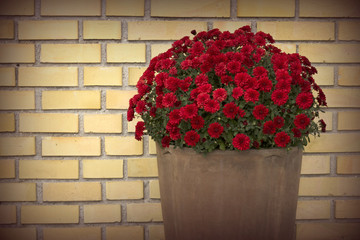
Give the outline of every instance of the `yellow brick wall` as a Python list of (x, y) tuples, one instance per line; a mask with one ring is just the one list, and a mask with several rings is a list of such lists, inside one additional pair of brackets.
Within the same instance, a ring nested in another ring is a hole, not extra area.
[(147, 137), (141, 142), (134, 140), (134, 123), (126, 123), (126, 111), (129, 98), (134, 94), (137, 80), (149, 64), (150, 59), (170, 47), (173, 40), (189, 34), (192, 29), (199, 31), (215, 28), (232, 31), (244, 25), (251, 25), (253, 29), (270, 33), (277, 41), (277, 46), (288, 52), (297, 52), (308, 57), (319, 70), (316, 80), (326, 92), (329, 107), (323, 115), (328, 125), (328, 132), (311, 142), (304, 154), (297, 215), (297, 240), (360, 239), (360, 13), (359, 0), (198, 0), (1, 0), (0, 5), (0, 239), (47, 240), (111, 240), (120, 239), (143, 240), (164, 240), (161, 210), (155, 144)]

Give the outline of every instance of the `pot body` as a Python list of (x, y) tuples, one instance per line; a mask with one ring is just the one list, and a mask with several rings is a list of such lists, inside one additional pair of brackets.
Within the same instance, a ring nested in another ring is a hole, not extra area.
[(160, 192), (166, 240), (217, 240), (221, 239), (232, 240), (265, 240), (295, 240), (295, 222), (302, 154), (302, 150), (298, 148), (288, 151), (284, 149), (268, 149), (240, 151), (215, 151), (206, 155), (200, 154), (191, 149), (185, 149), (163, 148), (157, 145)]

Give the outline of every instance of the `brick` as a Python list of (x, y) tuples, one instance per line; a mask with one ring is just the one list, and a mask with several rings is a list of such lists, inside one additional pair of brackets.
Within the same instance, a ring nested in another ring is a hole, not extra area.
[(338, 75), (338, 84), (341, 86), (359, 86), (360, 84), (360, 79), (359, 77), (360, 73), (360, 69), (359, 67), (347, 66), (339, 66)]
[(18, 71), (18, 86), (32, 86), (39, 87), (43, 86), (50, 87), (59, 87), (63, 86), (65, 87), (78, 86), (78, 71), (77, 67), (20, 67)]
[(142, 226), (107, 226), (106, 229), (106, 234), (107, 240), (118, 240), (123, 239), (140, 240), (144, 240), (144, 227)]
[(314, 240), (325, 239), (357, 239), (360, 233), (360, 223), (329, 223), (306, 222), (302, 223), (297, 223), (297, 235), (296, 240)]
[(107, 62), (109, 63), (126, 62), (130, 62), (145, 63), (146, 61), (146, 48), (145, 44), (139, 43), (110, 43), (108, 44), (107, 45)]
[(46, 201), (97, 201), (101, 200), (101, 187), (100, 183), (96, 182), (65, 182), (49, 183), (45, 182), (47, 183), (43, 183), (43, 200)]
[(330, 217), (330, 201), (328, 200), (302, 200), (298, 202), (297, 209), (296, 219), (329, 219)]
[(84, 85), (87, 86), (121, 86), (122, 84), (122, 67), (85, 67), (84, 70)]
[(360, 111), (344, 111), (342, 112), (338, 112), (338, 127), (337, 125), (338, 130), (359, 130), (360, 128), (360, 124), (358, 120), (360, 117)]
[[(11, 224), (16, 223), (16, 206), (14, 205), (0, 205), (0, 224)], [(2, 235), (0, 234), (0, 236), (4, 236)]]
[(97, 160), (91, 159), (85, 159), (82, 161), (83, 167), (83, 178), (123, 178), (123, 160), (121, 159), (101, 159)]
[(107, 16), (144, 16), (144, 0), (107, 0), (106, 3), (106, 7), (105, 12)]
[(132, 159), (128, 159), (128, 176), (131, 177), (154, 177), (158, 176), (157, 159), (155, 158), (136, 158)]
[(44, 240), (101, 240), (101, 228), (99, 227), (66, 227), (68, 228), (63, 227), (57, 228), (59, 227), (55, 228), (44, 228), (43, 230)]
[(0, 86), (15, 86), (15, 68), (11, 67), (1, 67), (0, 70)]
[(324, 155), (304, 155), (302, 161), (301, 175), (302, 174), (329, 174), (330, 172), (330, 156)]
[(269, 21), (265, 22), (257, 22), (257, 31), (262, 31), (268, 33), (270, 33), (275, 40), (335, 40), (335, 24), (331, 22), (305, 22), (283, 21), (279, 22), (273, 21)]
[(336, 200), (335, 203), (335, 217), (339, 219), (340, 218), (360, 218), (360, 200)]
[(150, 225), (149, 228), (149, 240), (165, 240), (164, 226), (162, 225)]
[(214, 29), (217, 28), (221, 31), (226, 31), (233, 32), (238, 29), (242, 27), (247, 25), (251, 26), (251, 22), (249, 21), (214, 21), (213, 23), (213, 27)]
[(356, 178), (338, 177), (313, 177), (311, 178), (303, 177), (300, 179), (299, 196), (360, 196), (360, 179)]
[(151, 139), (149, 139), (149, 154), (156, 154), (156, 145), (155, 141), (154, 141)]
[(350, 155), (339, 155), (341, 156), (337, 156), (337, 173), (340, 174), (360, 174), (360, 159), (358, 156)]
[(74, 20), (51, 20), (41, 21), (35, 20), (31, 21), (27, 20), (28, 21), (18, 21), (18, 36), (20, 40), (31, 40), (42, 39), (46, 40), (53, 39), (78, 39), (78, 22)]
[(108, 155), (142, 155), (143, 153), (143, 141), (139, 141), (135, 140), (135, 138), (131, 136), (129, 137), (105, 136), (105, 153)]
[(237, 0), (237, 16), (240, 17), (295, 17), (295, 1), (281, 0), (270, 1), (262, 0), (252, 0), (254, 1), (246, 0)]
[[(191, 35), (191, 31), (195, 29), (198, 32), (207, 30), (207, 22), (183, 21), (135, 21), (133, 22), (128, 22), (128, 40), (176, 40), (182, 38), (182, 37)], [(157, 30), (161, 29), (161, 31)]]
[(3, 239), (10, 240), (20, 240), (18, 239), (25, 240), (36, 240), (37, 238), (36, 228), (25, 228), (21, 227), (23, 228), (0, 228), (0, 235)]
[(24, 224), (62, 224), (79, 223), (79, 206), (75, 205), (21, 205), (21, 223)]
[(137, 95), (137, 91), (116, 90), (107, 90), (106, 93), (106, 109), (128, 109), (129, 105), (129, 101), (136, 93)]
[(36, 201), (36, 183), (0, 183), (0, 201), (4, 202), (7, 201)]
[(10, 1), (1, 1), (0, 4), (0, 15), (34, 15), (34, 0), (14, 0)]
[(153, 199), (160, 199), (160, 194), (159, 181), (157, 180), (150, 180), (149, 187), (150, 185), (150, 198)]
[(151, 47), (151, 58), (153, 58), (159, 55), (160, 54), (165, 52), (173, 46), (170, 44), (152, 44)]
[(41, 44), (41, 52), (40, 61), (44, 63), (101, 63), (101, 48), (100, 44)]
[(153, 0), (151, 3), (151, 16), (156, 17), (230, 17), (230, 0), (207, 0), (197, 1), (185, 0), (181, 1), (171, 0), (166, 1), (160, 0)]
[(42, 91), (42, 108), (45, 109), (101, 109), (101, 96), (100, 91), (96, 90), (66, 90), (62, 91), (58, 90), (52, 91)]
[(317, 66), (316, 68), (318, 72), (318, 73), (313, 76), (316, 83), (321, 86), (330, 86), (334, 84), (334, 68), (332, 67), (321, 67)]
[(101, 152), (101, 141), (99, 137), (43, 137), (42, 142), (42, 156), (100, 156)]
[(299, 5), (299, 13), (300, 17), (360, 17), (360, 14), (358, 10), (358, 1), (354, 0), (345, 0), (341, 2), (334, 0), (319, 0), (315, 1), (309, 0), (300, 0)]
[(19, 178), (22, 179), (79, 179), (79, 164), (78, 160), (31, 160), (28, 159), (24, 160), (19, 160)]
[(358, 89), (342, 88), (344, 89), (324, 89), (324, 92), (326, 96), (328, 107), (341, 107), (345, 108), (360, 107), (360, 90)]
[(34, 63), (35, 61), (35, 49), (34, 44), (21, 44), (10, 43), (6, 44), (0, 44), (0, 63)]
[[(0, 162), (0, 177), (1, 179), (10, 178), (15, 178), (15, 160), (13, 159), (1, 159)], [(1, 217), (1, 213), (0, 215)]]
[(117, 200), (136, 199), (143, 199), (144, 197), (143, 185), (143, 181), (119, 181), (117, 182), (107, 182), (106, 185), (106, 198), (109, 200)]
[(21, 91), (10, 91), (2, 90), (4, 91), (0, 91), (0, 109), (3, 110), (12, 110), (31, 109), (35, 109), (35, 93), (33, 90)]
[(84, 21), (83, 26), (83, 38), (86, 39), (115, 39), (120, 40), (121, 38), (121, 22), (119, 21), (112, 21), (106, 20), (108, 21)]
[(137, 122), (142, 121), (142, 119), (140, 118), (134, 118), (132, 121), (127, 123), (128, 125), (128, 132), (134, 133), (136, 129), (136, 126)]
[(44, 16), (101, 16), (101, 0), (79, 0), (75, 1), (69, 0), (42, 0), (41, 5), (41, 15)]
[(122, 114), (86, 114), (88, 115), (84, 115), (84, 131), (87, 133), (121, 133), (122, 131)]
[(15, 117), (13, 113), (0, 113), (0, 132), (14, 132), (15, 130)]
[(159, 222), (163, 221), (161, 207), (160, 203), (131, 203), (127, 204), (127, 221), (130, 222)]
[(339, 133), (335, 134), (322, 134), (320, 138), (315, 138), (312, 136), (310, 137), (311, 141), (305, 148), (305, 152), (311, 153), (312, 152), (359, 152), (360, 150), (360, 145), (358, 144), (360, 140), (360, 135), (356, 133)]
[(10, 20), (0, 20), (0, 39), (13, 39), (14, 37), (14, 21)]
[(280, 49), (284, 52), (287, 53), (294, 53), (298, 52), (296, 50), (296, 44), (282, 43), (274, 43), (276, 44), (272, 44), (276, 47)]
[(64, 132), (75, 133), (79, 131), (78, 126), (78, 114), (66, 113), (19, 113), (19, 131), (22, 132)]
[(139, 79), (147, 68), (145, 67), (129, 67), (128, 70), (129, 74), (128, 85), (132, 86), (136, 86), (137, 83)]
[(311, 43), (307, 44), (299, 44), (299, 54), (308, 57), (311, 62), (324, 63), (355, 63), (360, 62), (360, 44), (328, 44)]
[(119, 204), (97, 204), (95, 205), (84, 205), (84, 222), (87, 223), (109, 223), (120, 222), (121, 220), (121, 205)]
[(35, 137), (14, 137), (10, 136), (12, 137), (0, 137), (0, 156), (8, 156), (35, 155)]
[(338, 31), (339, 40), (360, 40), (360, 34), (358, 30), (360, 26), (360, 21), (340, 21), (339, 24), (339, 33)]

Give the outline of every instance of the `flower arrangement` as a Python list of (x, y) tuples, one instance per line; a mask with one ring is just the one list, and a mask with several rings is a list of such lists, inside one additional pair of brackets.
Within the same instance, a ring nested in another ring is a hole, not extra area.
[(315, 82), (312, 76), (317, 72), (307, 58), (296, 53), (286, 54), (273, 45), (274, 41), (271, 35), (262, 32), (252, 33), (250, 26), (244, 26), (232, 33), (215, 29), (205, 32), (191, 32), (194, 36), (192, 40), (187, 36), (173, 43), (170, 49), (152, 59), (149, 66), (140, 78), (137, 84), (138, 93), (130, 99), (126, 118), (131, 122), (137, 114), (143, 119), (136, 124), (135, 138), (141, 141), (144, 131), (164, 147), (189, 147), (199, 152), (210, 152), (216, 149), (227, 150), (241, 150), (265, 148), (285, 148), (306, 146), (309, 141), (309, 134), (320, 136), (320, 131), (325, 132), (326, 123), (322, 120), (316, 121), (322, 106), (327, 106), (325, 96), (322, 90)]

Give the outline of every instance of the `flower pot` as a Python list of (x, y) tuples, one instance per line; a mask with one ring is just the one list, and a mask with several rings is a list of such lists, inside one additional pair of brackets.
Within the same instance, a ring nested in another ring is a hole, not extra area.
[(162, 148), (158, 143), (157, 148), (161, 200), (166, 240), (217, 240), (221, 239), (232, 240), (244, 239), (249, 240), (259, 239), (264, 240), (295, 240), (295, 222), (302, 153), (302, 149), (294, 148), (289, 151), (285, 149), (269, 149), (238, 151), (223, 151), (217, 150), (206, 155), (200, 154), (189, 148)]

